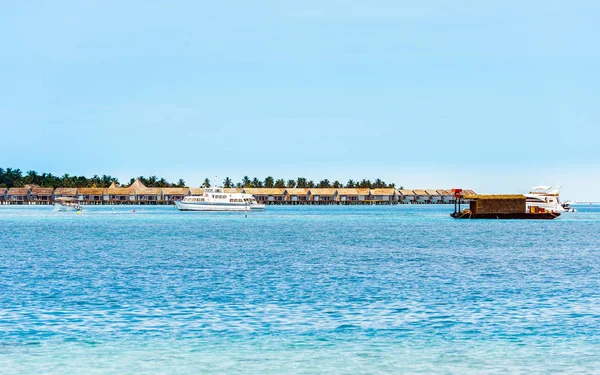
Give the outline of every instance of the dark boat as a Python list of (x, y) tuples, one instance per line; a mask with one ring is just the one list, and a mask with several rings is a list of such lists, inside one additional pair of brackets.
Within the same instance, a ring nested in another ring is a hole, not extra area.
[(560, 216), (560, 213), (547, 212), (535, 213), (506, 213), (484, 214), (474, 214), (469, 211), (471, 210), (463, 210), (463, 211), (455, 213), (450, 214), (451, 217), (458, 219), (535, 219), (548, 220), (553, 219)]
[[(528, 210), (526, 204), (526, 197), (523, 195), (473, 195), (461, 196), (462, 189), (452, 189), (456, 197), (455, 212), (449, 216), (458, 219), (526, 219), (549, 220), (554, 219), (560, 216), (559, 212), (550, 211), (540, 207), (532, 206)], [(469, 209), (460, 210), (460, 201), (468, 201)]]

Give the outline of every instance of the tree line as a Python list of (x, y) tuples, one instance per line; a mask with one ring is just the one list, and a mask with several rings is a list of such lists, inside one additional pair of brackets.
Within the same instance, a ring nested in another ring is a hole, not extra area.
[[(74, 188), (88, 187), (107, 188), (113, 183), (119, 185), (118, 178), (108, 175), (93, 175), (92, 177), (78, 176), (72, 176), (68, 174), (57, 176), (50, 173), (41, 173), (31, 170), (24, 173), (19, 169), (7, 168), (0, 168), (0, 186), (9, 188), (16, 187), (22, 187), (26, 185), (35, 185), (43, 187), (50, 187), (55, 188), (59, 187)], [(163, 178), (159, 178), (156, 176), (151, 176), (147, 178), (141, 176), (139, 178), (142, 183), (149, 187), (185, 187), (185, 180), (179, 179), (176, 183), (172, 183)], [(130, 184), (134, 182), (136, 178), (131, 178)]]
[[(244, 176), (241, 181), (234, 183), (228, 176), (223, 180), (222, 187), (229, 188), (235, 187), (240, 188), (396, 188), (396, 183), (387, 183), (379, 178), (372, 181), (368, 179), (355, 180), (350, 179), (344, 184), (337, 180), (332, 182), (328, 179), (324, 179), (317, 182), (304, 177), (300, 177), (293, 179), (286, 180), (282, 178), (276, 179), (271, 176), (269, 176), (262, 180), (255, 177), (251, 179), (248, 176)], [(211, 181), (206, 177), (201, 187), (211, 187)]]
[[(19, 169), (7, 168), (0, 168), (0, 186), (9, 188), (14, 187), (22, 187), (26, 185), (37, 185), (43, 187), (65, 187), (70, 188), (89, 187), (108, 188), (112, 183), (119, 184), (119, 180), (115, 177), (108, 175), (93, 175), (92, 177), (64, 175), (56, 176), (51, 173), (41, 173), (31, 170), (24, 173)], [(276, 179), (271, 176), (261, 179), (244, 176), (241, 181), (235, 182), (227, 176), (222, 182), (222, 186), (226, 188), (350, 188), (396, 188), (396, 183), (387, 183), (379, 178), (372, 181), (368, 179), (349, 179), (345, 184), (336, 180), (332, 182), (328, 179), (315, 181), (302, 177), (286, 180), (282, 178)], [(164, 178), (153, 176), (148, 177), (138, 176), (139, 180), (147, 187), (185, 187), (185, 181), (181, 179), (174, 183), (168, 181)], [(212, 187), (212, 182), (206, 177), (200, 187)], [(134, 182), (136, 178), (130, 178), (129, 185)]]

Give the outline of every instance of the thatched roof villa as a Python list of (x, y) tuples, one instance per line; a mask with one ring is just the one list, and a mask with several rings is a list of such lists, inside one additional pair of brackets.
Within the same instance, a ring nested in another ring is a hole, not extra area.
[(311, 201), (317, 203), (328, 203), (335, 202), (337, 194), (337, 189), (333, 188), (309, 188), (310, 198)]
[(22, 204), (30, 200), (30, 189), (25, 187), (16, 188), (14, 187), (8, 190), (7, 194), (8, 202), (12, 204)]
[(78, 193), (78, 189), (76, 188), (59, 188), (61, 187), (54, 189), (54, 198), (67, 197), (73, 198), (77, 198)]
[(308, 189), (306, 188), (290, 188), (286, 189), (286, 198), (285, 200), (292, 203), (293, 204), (301, 203), (305, 203), (309, 201), (310, 193)]
[(109, 188), (104, 188), (103, 193), (104, 201), (111, 203), (131, 203), (135, 201), (135, 196), (133, 191), (128, 188), (118, 187), (113, 183)]
[(371, 189), (370, 196), (371, 194), (371, 199), (375, 201), (376, 203), (379, 202), (393, 202), (397, 200), (396, 189), (394, 188), (374, 188), (376, 189)]
[(36, 186), (31, 188), (30, 198), (32, 202), (39, 204), (51, 204), (54, 198), (54, 189), (50, 187), (42, 187)]
[(7, 195), (8, 189), (3, 187), (0, 187), (0, 204), (2, 204), (6, 203), (7, 199)]
[(286, 197), (285, 193), (287, 189), (283, 188), (244, 188), (241, 193), (250, 194), (254, 196), (258, 203), (280, 203), (284, 201)]
[(414, 201), (416, 197), (415, 193), (411, 190), (407, 189), (400, 189), (398, 190), (399, 200), (405, 203), (410, 203)]
[(190, 189), (186, 187), (170, 187), (168, 188), (161, 188), (162, 190), (163, 201), (166, 202), (171, 203), (175, 201), (176, 200), (181, 200), (186, 196), (190, 195)]
[(92, 188), (78, 188), (78, 199), (81, 203), (92, 204), (90, 203), (97, 204), (101, 204), (103, 200), (103, 188), (90, 187)]
[(371, 192), (369, 188), (356, 188), (356, 190), (358, 193), (358, 201), (361, 202), (365, 202), (370, 200), (370, 194)]
[(432, 203), (438, 203), (441, 201), (441, 197), (437, 190), (433, 189), (425, 189), (426, 194), (427, 193), (429, 197), (429, 201)]
[(358, 202), (359, 193), (358, 193), (357, 189), (353, 188), (340, 188), (338, 189), (337, 190), (337, 201), (339, 202), (346, 203), (354, 203)]
[(189, 188), (191, 197), (192, 196), (202, 196), (204, 193), (205, 188)]

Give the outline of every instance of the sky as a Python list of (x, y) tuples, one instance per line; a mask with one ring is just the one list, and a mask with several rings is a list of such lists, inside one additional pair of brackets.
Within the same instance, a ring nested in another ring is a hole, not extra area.
[(599, 200), (600, 182), (600, 49), (597, 45), (600, 32), (600, 2), (594, 1), (353, 1), (306, 0), (302, 1), (58, 1), (3, 2), (0, 7), (0, 167), (75, 175), (111, 174), (126, 182), (133, 176), (161, 175), (170, 180), (184, 179), (190, 186), (197, 186), (206, 178), (278, 177), (341, 180), (378, 177), (408, 188), (469, 188), (481, 193), (523, 193), (538, 185), (563, 185), (562, 199)]

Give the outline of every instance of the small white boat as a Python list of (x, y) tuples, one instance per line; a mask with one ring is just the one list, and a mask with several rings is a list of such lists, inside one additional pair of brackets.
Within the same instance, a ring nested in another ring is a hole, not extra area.
[(54, 211), (81, 211), (82, 209), (78, 202), (75, 198), (65, 197), (60, 197), (55, 199), (54, 204)]
[(223, 188), (216, 187), (214, 188), (205, 188), (203, 196), (189, 196), (181, 200), (173, 202), (180, 211), (263, 211), (266, 205), (257, 203), (256, 199), (251, 194), (235, 193), (225, 193)]
[(539, 186), (532, 188), (531, 193), (525, 194), (526, 200), (527, 212), (529, 212), (533, 209), (537, 208), (541, 208), (547, 211), (558, 213), (564, 212), (566, 211), (559, 199), (559, 197), (561, 186), (555, 188), (548, 186)]

